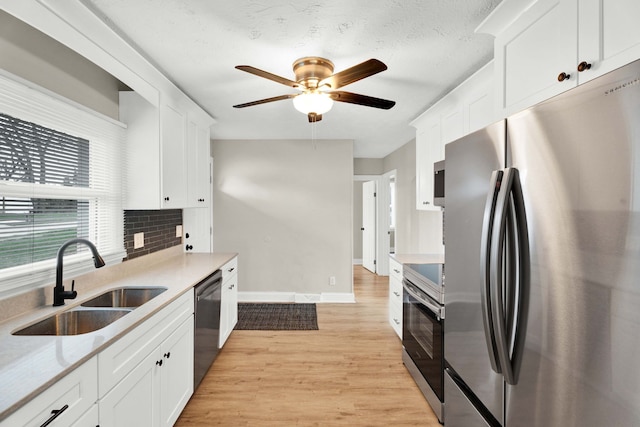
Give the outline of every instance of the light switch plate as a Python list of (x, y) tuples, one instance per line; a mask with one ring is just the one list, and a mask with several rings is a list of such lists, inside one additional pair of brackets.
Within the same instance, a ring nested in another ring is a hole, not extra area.
[(177, 225), (176, 228), (176, 232), (175, 237), (182, 237), (182, 225)]
[(134, 249), (138, 249), (143, 247), (144, 245), (144, 232), (140, 232), (135, 234), (134, 235)]

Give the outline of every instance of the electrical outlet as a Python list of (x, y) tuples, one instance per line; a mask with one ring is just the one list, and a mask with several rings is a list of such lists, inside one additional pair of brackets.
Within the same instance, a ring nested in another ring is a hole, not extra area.
[(329, 279), (329, 285), (334, 286), (336, 285), (336, 280), (335, 276), (330, 276)]
[(175, 237), (182, 237), (182, 225), (177, 225), (176, 228), (176, 232)]
[(143, 247), (144, 245), (144, 232), (140, 232), (135, 234), (134, 235), (134, 249), (138, 249)]

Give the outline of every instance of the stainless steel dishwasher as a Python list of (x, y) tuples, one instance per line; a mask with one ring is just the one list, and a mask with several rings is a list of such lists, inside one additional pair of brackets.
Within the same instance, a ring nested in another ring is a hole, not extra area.
[(194, 315), (195, 319), (194, 346), (194, 390), (197, 388), (216, 357), (219, 349), (218, 345), (219, 339), (222, 272), (217, 269), (213, 274), (195, 286), (195, 311)]

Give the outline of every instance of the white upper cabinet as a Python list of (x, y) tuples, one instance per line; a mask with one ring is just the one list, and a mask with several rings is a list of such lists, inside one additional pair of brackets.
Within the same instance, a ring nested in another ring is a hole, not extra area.
[(411, 123), (416, 129), (416, 209), (422, 210), (440, 211), (441, 208), (433, 205), (433, 183), (434, 173), (433, 164), (444, 159), (444, 145), (491, 123), (495, 120), (493, 76), (493, 63), (491, 62), (478, 71)]
[[(161, 110), (161, 128), (162, 130), (159, 143), (161, 147), (162, 163), (160, 178), (161, 203), (163, 208), (181, 208), (187, 206), (187, 194), (185, 190), (187, 188), (186, 169), (187, 146), (186, 143), (186, 118), (184, 113), (173, 107), (168, 105), (162, 105)], [(136, 185), (130, 179), (128, 185)]]
[(439, 161), (444, 157), (441, 132), (440, 117), (438, 116), (433, 120), (419, 127), (416, 136), (416, 209), (421, 210), (441, 210), (438, 206), (433, 206), (433, 163)]
[[(574, 87), (634, 60), (640, 58), (640, 29), (635, 20), (640, 14), (640, 2), (636, 0), (539, 0), (517, 14), (510, 25), (503, 27), (491, 22), (485, 27), (481, 26), (478, 31), (494, 33), (495, 37), (495, 56), (498, 108), (502, 116), (507, 116)], [(504, 2), (505, 8), (515, 2)], [(493, 15), (501, 15), (497, 8)]]
[(164, 209), (195, 207), (207, 207), (209, 202), (209, 127), (191, 120), (185, 110), (163, 102), (158, 109), (134, 91), (120, 92), (120, 120), (127, 124), (127, 170), (126, 209)]
[(580, 0), (578, 9), (579, 15), (579, 32), (578, 61), (592, 64), (588, 72), (582, 72), (580, 76), (580, 83), (594, 78), (640, 58), (640, 26), (637, 21), (640, 16), (640, 0)]
[(187, 129), (187, 188), (188, 190), (186, 207), (208, 207), (210, 202), (210, 176), (209, 169), (210, 147), (210, 131), (208, 127), (201, 127), (195, 122), (190, 120)]
[(164, 104), (158, 109), (135, 92), (120, 92), (120, 120), (127, 124), (127, 146), (126, 209), (145, 209), (182, 208), (186, 202), (185, 153), (185, 116), (177, 109)]

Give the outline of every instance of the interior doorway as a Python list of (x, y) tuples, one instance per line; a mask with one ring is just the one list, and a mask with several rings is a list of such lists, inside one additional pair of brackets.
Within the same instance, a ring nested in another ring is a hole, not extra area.
[[(389, 255), (395, 248), (395, 213), (396, 209), (395, 186), (397, 174), (395, 169), (382, 175), (354, 175), (354, 218), (353, 222), (354, 242), (354, 264), (361, 264), (371, 271), (384, 276), (389, 274)], [(369, 188), (366, 192), (370, 193), (375, 183), (374, 201), (365, 202), (365, 185)], [(365, 216), (369, 222), (372, 218), (374, 223), (365, 224)], [(365, 231), (372, 231), (372, 235), (365, 236)]]
[(377, 181), (372, 180), (363, 183), (362, 194), (362, 225), (361, 229), (362, 233), (362, 252), (363, 250), (362, 263), (363, 267), (376, 274), (376, 255), (377, 241), (376, 236), (377, 232), (376, 223), (376, 209), (377, 211), (376, 201)]

